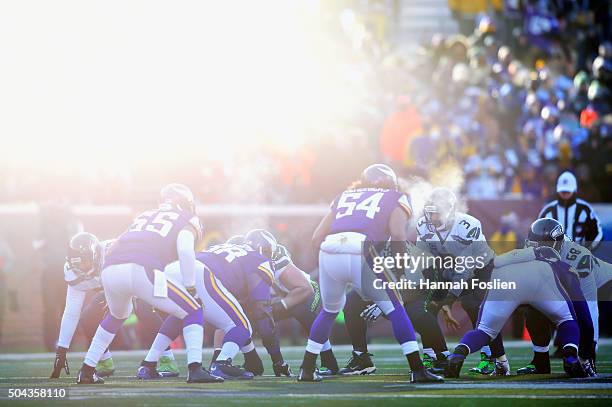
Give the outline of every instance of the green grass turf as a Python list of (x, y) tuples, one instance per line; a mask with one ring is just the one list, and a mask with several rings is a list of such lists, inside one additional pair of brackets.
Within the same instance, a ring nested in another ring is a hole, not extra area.
[[(189, 385), (184, 382), (184, 377), (151, 382), (138, 381), (132, 377), (145, 352), (118, 353), (113, 357), (118, 371), (101, 386), (76, 386), (74, 382), (76, 373), (82, 361), (82, 356), (74, 355), (69, 358), (72, 376), (54, 380), (47, 379), (53, 363), (52, 357), (27, 357), (20, 361), (0, 359), (0, 405), (54, 405), (65, 404), (95, 406), (134, 405), (168, 406), (201, 405), (279, 405), (390, 406), (401, 405), (422, 406), (454, 405), (467, 406), (482, 405), (495, 406), (539, 404), (545, 403), (558, 406), (573, 405), (612, 405), (612, 345), (600, 346), (598, 357), (598, 370), (608, 376), (598, 379), (574, 380), (563, 378), (560, 360), (553, 360), (553, 374), (528, 377), (491, 378), (469, 376), (466, 371), (477, 363), (478, 355), (472, 355), (466, 362), (460, 380), (448, 380), (445, 384), (415, 385), (408, 384), (408, 370), (405, 360), (395, 348), (374, 350), (377, 374), (368, 376), (328, 378), (322, 383), (297, 383), (294, 378), (259, 377), (251, 381), (227, 382), (221, 384)], [(7, 398), (8, 388), (65, 388), (70, 396), (66, 399), (11, 400)], [(531, 355), (530, 347), (507, 349), (513, 371), (529, 362)], [(298, 347), (285, 351), (285, 357), (296, 371), (303, 353)], [(345, 363), (349, 355), (348, 349), (344, 348), (336, 352), (340, 363)], [(267, 357), (260, 351), (266, 363), (266, 374), (271, 374), (271, 367)], [(176, 356), (183, 371), (184, 355)]]

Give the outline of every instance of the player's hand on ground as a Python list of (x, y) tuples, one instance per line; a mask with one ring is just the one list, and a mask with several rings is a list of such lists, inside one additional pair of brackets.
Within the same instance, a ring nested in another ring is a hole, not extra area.
[(360, 315), (364, 320), (369, 321), (374, 321), (378, 319), (382, 314), (382, 310), (374, 303), (369, 305), (362, 311)]
[(460, 325), (460, 323), (453, 317), (451, 309), (449, 305), (443, 305), (441, 309), (444, 320), (448, 329), (455, 331), (459, 329)]
[(63, 368), (68, 376), (70, 373), (69, 368), (66, 356), (67, 349), (62, 347), (58, 347), (56, 353), (53, 370), (51, 374), (50, 378), (59, 378)]
[(291, 377), (293, 374), (291, 369), (288, 363), (286, 362), (278, 363), (278, 362), (273, 364), (273, 369), (276, 377), (286, 376), (287, 377)]

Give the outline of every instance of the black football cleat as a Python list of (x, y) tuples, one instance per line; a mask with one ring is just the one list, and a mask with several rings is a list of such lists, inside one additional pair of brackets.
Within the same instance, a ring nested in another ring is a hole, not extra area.
[(238, 366), (232, 365), (232, 358), (225, 360), (217, 360), (211, 364), (210, 373), (214, 376), (220, 377), (226, 380), (248, 380), (253, 379), (254, 375), (253, 373), (242, 368)]
[(371, 358), (372, 354), (365, 352), (358, 355), (354, 350), (350, 359), (345, 367), (339, 370), (339, 375), (366, 375), (376, 372), (376, 367)]
[(273, 366), (273, 370), (274, 372), (276, 377), (279, 377), (283, 376), (288, 377), (292, 377), (293, 375), (292, 371), (288, 363), (287, 362), (284, 362), (280, 363), (274, 363)]
[(462, 366), (464, 362), (465, 358), (463, 355), (453, 354), (448, 357), (448, 365), (446, 370), (445, 377), (450, 378), (458, 378), (460, 374)]
[(92, 372), (87, 372), (82, 369), (77, 374), (76, 384), (81, 385), (93, 385), (104, 384), (104, 380), (98, 376), (95, 370)]
[(207, 370), (203, 369), (200, 364), (188, 370), (187, 383), (220, 383), (225, 382), (223, 378), (210, 374)]
[(411, 378), (410, 383), (440, 383), (444, 382), (443, 377), (434, 374), (430, 372), (427, 368), (423, 367), (423, 368), (411, 372)]
[(569, 377), (576, 378), (583, 378), (588, 377), (588, 375), (583, 368), (578, 358), (574, 356), (567, 356), (563, 358), (563, 366), (564, 370)]
[(300, 368), (299, 375), (298, 373), (297, 380), (299, 382), (320, 382), (324, 379), (318, 374), (316, 370), (308, 371), (303, 368)]

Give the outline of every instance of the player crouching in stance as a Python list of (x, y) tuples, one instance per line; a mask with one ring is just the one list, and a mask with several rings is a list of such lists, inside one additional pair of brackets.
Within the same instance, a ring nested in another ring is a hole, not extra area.
[[(359, 181), (338, 196), (331, 205), (331, 210), (323, 219), (314, 233), (313, 240), (316, 247), (320, 249), (319, 256), (320, 285), (323, 307), (312, 326), (298, 380), (305, 382), (322, 381), (321, 377), (315, 370), (316, 360), (324, 345), (328, 341), (334, 321), (346, 302), (346, 289), (350, 286), (363, 295), (366, 290), (372, 291), (365, 285), (362, 290), (362, 246), (371, 242), (385, 242), (391, 239), (391, 246), (394, 253), (403, 251), (406, 239), (406, 227), (412, 212), (407, 196), (398, 191), (397, 177), (391, 168), (381, 164), (375, 164), (365, 169)], [(391, 290), (380, 290), (376, 295), (384, 299), (375, 302), (391, 322), (394, 334), (408, 360), (412, 372), (411, 381), (416, 382), (442, 382), (442, 378), (427, 371), (422, 363), (413, 327), (403, 307), (398, 293)], [(363, 273), (373, 273), (366, 267)], [(382, 278), (388, 280), (387, 274), (382, 274)]]
[(516, 284), (516, 289), (507, 291), (490, 290), (483, 304), (476, 329), (465, 334), (449, 359), (447, 377), (458, 377), (465, 358), (469, 353), (476, 352), (496, 337), (516, 308), (522, 305), (529, 305), (539, 311), (556, 325), (563, 352), (564, 370), (571, 377), (587, 377), (578, 357), (579, 341), (592, 342), (593, 332), (590, 315), (575, 272), (569, 265), (561, 261), (557, 245), (563, 238), (563, 230), (558, 224), (551, 228), (545, 227), (541, 230), (540, 219), (531, 226), (529, 242), (533, 233), (540, 235), (544, 233), (550, 237), (544, 246), (542, 239), (537, 239), (538, 246), (515, 250), (497, 257), (492, 277)]
[[(553, 240), (549, 232), (560, 229), (564, 233), (562, 226), (556, 219), (544, 218), (534, 222), (530, 229), (527, 244), (531, 246), (548, 245), (552, 243), (554, 248), (559, 251), (561, 261), (571, 266), (578, 276), (581, 290), (587, 302), (592, 323), (593, 341), (589, 342), (587, 338), (590, 333), (584, 333), (584, 325), (589, 323), (581, 319), (577, 320), (582, 331), (579, 350), (579, 356), (585, 372), (592, 377), (596, 377), (595, 356), (595, 351), (599, 333), (598, 325), (597, 284), (594, 270), (597, 265), (601, 264), (599, 259), (595, 258), (587, 248), (572, 241), (564, 234)], [(552, 335), (552, 327), (550, 321), (541, 312), (529, 307), (526, 313), (526, 326), (533, 343), (534, 355), (530, 364), (517, 370), (517, 374), (547, 374), (551, 372), (548, 348)], [(591, 326), (586, 326), (586, 330), (590, 330)]]
[[(201, 227), (195, 212), (194, 199), (190, 190), (185, 185), (171, 184), (161, 189), (161, 205), (156, 209), (144, 212), (135, 219), (129, 229), (119, 237), (105, 260), (101, 276), (109, 311), (96, 332), (77, 378), (77, 384), (100, 384), (105, 382), (95, 373), (95, 366), (125, 320), (132, 313), (132, 299), (136, 297), (152, 306), (181, 320), (186, 348), (188, 368), (187, 383), (220, 382), (224, 379), (211, 375), (202, 368), (203, 310), (195, 298), (195, 246), (200, 237)], [(180, 263), (182, 283), (167, 280), (163, 272), (165, 266), (177, 259)]]
[[(64, 278), (68, 285), (66, 297), (66, 303), (62, 318), (54, 366), (50, 378), (59, 378), (62, 368), (69, 375), (69, 371), (66, 355), (79, 322), (83, 323), (84, 332), (90, 342), (93, 337), (98, 324), (104, 317), (107, 308), (102, 285), (100, 279), (100, 273), (104, 258), (112, 246), (114, 240), (99, 241), (97, 237), (90, 233), (82, 232), (75, 235), (70, 241), (64, 271)], [(160, 373), (165, 377), (174, 377), (179, 375), (172, 350), (166, 349), (160, 361)], [(96, 367), (97, 376), (104, 377), (112, 375), (115, 369), (110, 351), (106, 350)], [(145, 320), (148, 309), (136, 300), (135, 312), (140, 320)], [(95, 293), (83, 310), (86, 296), (91, 292)], [(158, 314), (154, 314), (153, 323), (158, 322), (157, 329), (162, 322)]]
[[(204, 321), (224, 331), (223, 344), (210, 366), (211, 373), (225, 379), (253, 379), (254, 373), (231, 364), (239, 351), (243, 352), (247, 361), (259, 360), (262, 372), (264, 368), (252, 342), (252, 331), (251, 324), (242, 307), (241, 302), (252, 304), (254, 308), (262, 308), (262, 314), (269, 314), (270, 288), (273, 281), (273, 270), (269, 259), (249, 244), (240, 245), (228, 244), (214, 245), (206, 250), (196, 254), (195, 284), (198, 296), (206, 310)], [(171, 316), (164, 323), (140, 369), (144, 370), (146, 366), (153, 366), (161, 350), (165, 349), (180, 332), (180, 321)], [(254, 318), (252, 322), (262, 330), (271, 325), (265, 318)], [(165, 269), (170, 276), (179, 275), (180, 271), (175, 262)], [(276, 245), (272, 236), (269, 243)]]

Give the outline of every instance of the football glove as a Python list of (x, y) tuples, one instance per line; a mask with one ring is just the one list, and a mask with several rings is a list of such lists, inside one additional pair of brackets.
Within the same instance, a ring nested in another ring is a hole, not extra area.
[(50, 378), (60, 378), (61, 370), (64, 369), (67, 375), (71, 375), (70, 374), (69, 368), (66, 356), (67, 348), (60, 347), (58, 346), (55, 357), (53, 370), (51, 374)]
[(283, 376), (290, 377), (293, 375), (292, 371), (288, 363), (286, 362), (282, 362), (278, 363), (274, 363), (273, 365), (273, 369), (276, 377), (280, 377)]
[(360, 315), (364, 320), (369, 321), (374, 321), (378, 319), (382, 314), (382, 310), (374, 303), (369, 305), (362, 311)]

